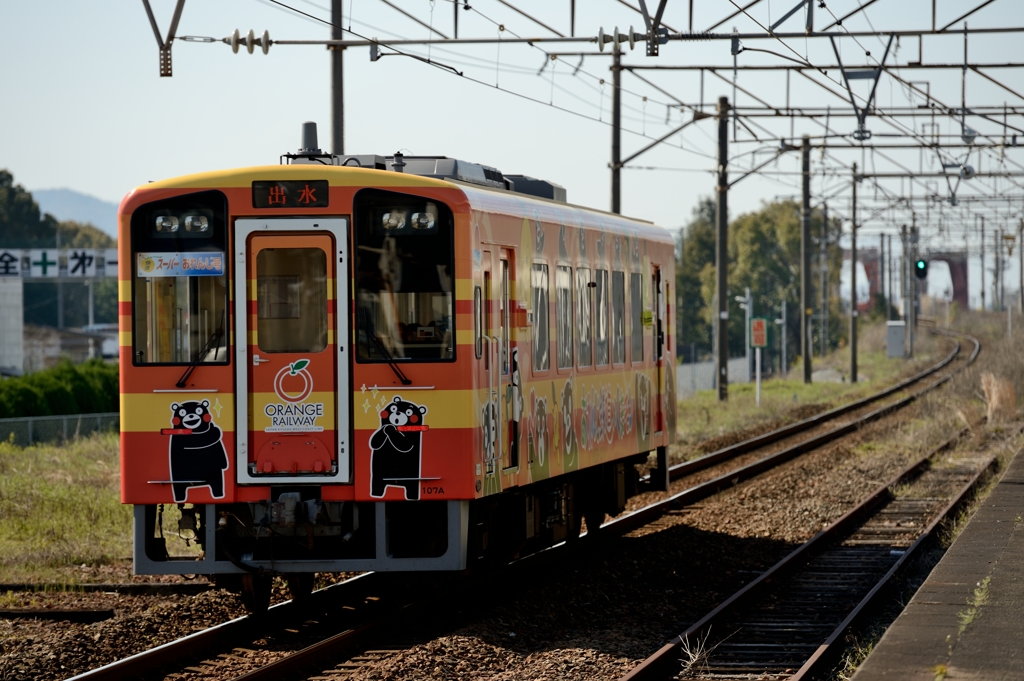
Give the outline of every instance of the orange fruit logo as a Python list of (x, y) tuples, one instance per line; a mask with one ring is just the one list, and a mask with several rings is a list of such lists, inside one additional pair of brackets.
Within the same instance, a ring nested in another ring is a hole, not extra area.
[(303, 401), (311, 394), (313, 387), (313, 379), (307, 370), (310, 360), (306, 359), (299, 359), (293, 363), (281, 368), (276, 375), (274, 381), (274, 388), (277, 395), (286, 402), (295, 403)]

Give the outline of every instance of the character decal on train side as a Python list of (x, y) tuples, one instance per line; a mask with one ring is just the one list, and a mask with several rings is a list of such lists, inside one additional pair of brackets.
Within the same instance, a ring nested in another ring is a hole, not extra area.
[(523, 406), (520, 365), (518, 348), (513, 348), (511, 355), (511, 365), (510, 382), (506, 392), (506, 403), (510, 416), (512, 433), (510, 437), (511, 441), (518, 441), (520, 433), (520, 424), (522, 420)]
[(488, 464), (488, 472), (491, 472), (491, 466), (495, 458), (497, 434), (497, 405), (495, 400), (488, 400), (484, 405), (481, 411), (481, 433), (483, 444), (484, 461)]
[(574, 425), (574, 414), (575, 410), (572, 380), (570, 379), (564, 384), (561, 395), (561, 406), (559, 416), (563, 438), (563, 465), (565, 471), (575, 470), (579, 467), (578, 446)]
[(637, 440), (639, 447), (639, 451), (646, 451), (650, 449), (652, 410), (652, 393), (650, 377), (642, 372), (635, 375), (636, 393), (635, 401), (636, 417)]
[(429, 428), (423, 422), (428, 407), (405, 401), (398, 395), (380, 413), (381, 425), (370, 437), (369, 444), (372, 451), (370, 469), (370, 496), (379, 498), (384, 496), (388, 487), (403, 488), (406, 500), (418, 500), (420, 495), (422, 433)]
[(535, 218), (533, 222), (534, 228), (534, 247), (537, 254), (543, 253), (545, 244), (545, 229), (538, 215), (535, 212)]
[(538, 397), (535, 390), (531, 388), (530, 395), (530, 421), (528, 433), (528, 446), (529, 460), (532, 466), (539, 470), (539, 474), (535, 478), (540, 479), (548, 478), (549, 464), (549, 444), (550, 440), (548, 430), (548, 400), (543, 397)]
[(634, 401), (629, 391), (621, 392), (617, 385), (615, 390), (616, 394), (615, 401), (617, 431), (619, 440), (623, 438), (633, 430), (634, 415)]
[(174, 501), (178, 503), (185, 503), (189, 488), (209, 487), (213, 498), (219, 499), (224, 497), (224, 472), (229, 466), (227, 454), (222, 442), (222, 430), (214, 423), (208, 400), (171, 403), (171, 428), (161, 430), (161, 434), (170, 435), (169, 450), (169, 469)]

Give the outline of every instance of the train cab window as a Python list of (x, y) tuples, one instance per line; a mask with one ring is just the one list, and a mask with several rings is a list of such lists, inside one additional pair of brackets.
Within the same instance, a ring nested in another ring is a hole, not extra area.
[(256, 266), (257, 290), (257, 343), (260, 350), (270, 353), (321, 352), (326, 348), (328, 331), (327, 300), (327, 264), (325, 252), (318, 248), (268, 248), (258, 251)]
[(454, 317), (454, 284), (453, 217), (449, 208), (441, 203), (416, 196), (378, 190), (361, 190), (354, 199), (357, 359), (361, 362), (427, 361), (451, 361), (455, 360)]
[(609, 364), (609, 330), (608, 299), (609, 295), (608, 286), (608, 270), (595, 270), (594, 316), (595, 328), (595, 357), (597, 366), (605, 366)]
[(550, 367), (549, 344), (549, 277), (548, 266), (544, 264), (533, 264), (531, 273), (532, 297), (534, 319), (532, 330), (533, 365), (535, 371), (547, 371)]
[(558, 266), (556, 273), (556, 317), (558, 369), (573, 369), (573, 320), (572, 267)]
[(577, 359), (579, 367), (588, 367), (592, 365), (593, 346), (592, 341), (592, 290), (590, 278), (590, 270), (586, 268), (576, 268), (576, 322), (577, 344)]
[(630, 273), (630, 316), (631, 358), (631, 362), (643, 362), (643, 306), (642, 283), (643, 279), (641, 273)]
[(208, 191), (163, 200), (142, 206), (133, 213), (131, 220), (133, 326), (133, 363), (140, 364), (228, 363), (228, 317), (226, 199), (221, 192)]
[(625, 279), (623, 272), (612, 271), (612, 360), (614, 364), (621, 364), (625, 362)]

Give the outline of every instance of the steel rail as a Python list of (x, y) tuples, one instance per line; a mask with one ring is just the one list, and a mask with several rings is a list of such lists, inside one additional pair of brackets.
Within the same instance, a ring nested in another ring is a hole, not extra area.
[[(211, 648), (242, 637), (256, 625), (267, 622), (267, 616), (248, 615), (215, 626), (73, 677), (69, 681), (103, 681), (137, 675), (185, 656), (194, 656)], [(678, 478), (809, 428), (894, 393), (948, 365), (960, 351), (958, 342), (952, 353), (936, 365), (874, 395), (769, 433), (737, 444), (693, 461), (678, 464), (670, 469), (670, 477)], [(358, 627), (342, 632), (240, 677), (248, 681), (264, 678), (275, 678), (285, 669), (294, 664), (303, 665), (325, 656), (337, 655), (376, 632), (397, 618), (396, 612), (373, 619)], [(713, 494), (715, 485), (736, 477), (738, 470), (602, 525), (602, 531), (624, 533), (642, 524), (640, 519), (659, 517), (668, 507)], [(380, 578), (378, 573), (367, 573), (315, 592), (312, 596), (324, 599), (332, 596), (343, 597), (350, 589), (370, 586), (370, 582)], [(288, 620), (301, 608), (290, 600), (271, 607), (267, 613), (275, 620)], [(771, 467), (769, 461), (782, 462), (778, 455), (789, 452), (794, 457), (798, 448), (820, 438), (814, 438), (740, 470), (760, 471)], [(564, 543), (524, 557), (514, 562), (550, 556), (554, 548), (577, 545)], [(427, 601), (419, 601), (401, 606), (400, 613), (406, 613)], [(869, 414), (867, 418), (886, 409), (891, 410), (898, 407), (889, 405)], [(308, 601), (301, 612), (307, 612), (312, 606)], [(913, 395), (895, 404), (904, 405)], [(831, 435), (852, 424), (826, 433)], [(977, 348), (969, 361), (977, 355)]]
[[(909, 466), (887, 483), (883, 484), (856, 506), (731, 596), (681, 634), (671, 639), (649, 657), (618, 680), (621, 681), (645, 681), (670, 677), (677, 673), (682, 644), (722, 620), (741, 604), (759, 593), (769, 583), (798, 567), (803, 560), (821, 547), (852, 530), (861, 517), (889, 497), (891, 488), (904, 478), (922, 470), (933, 456), (951, 446), (963, 435), (962, 431)], [(805, 674), (819, 670), (823, 661), (829, 659), (829, 650), (883, 588), (881, 581), (841, 624), (842, 632), (831, 634), (829, 648), (820, 647), (805, 665), (811, 665)], [(906, 403), (944, 384), (953, 376), (949, 375), (910, 396), (866, 415), (864, 419), (874, 417), (884, 410), (891, 411), (896, 404)], [(710, 496), (714, 491), (690, 495), (692, 491), (700, 489), (702, 485), (676, 495), (663, 503), (674, 501), (680, 506)], [(720, 489), (740, 481), (730, 473), (704, 484)], [(940, 517), (929, 525), (929, 537), (938, 524), (957, 505), (951, 502)], [(975, 348), (962, 369), (972, 364), (980, 351), (980, 343), (976, 338), (967, 337), (975, 343)], [(787, 452), (787, 450), (756, 462), (751, 466), (757, 466)], [(971, 481), (972, 486), (991, 465), (991, 461)], [(968, 485), (954, 499), (959, 502), (970, 490)], [(882, 580), (887, 583), (895, 573), (891, 569)], [(923, 540), (919, 538), (912, 547), (915, 552)], [(828, 435), (848, 427), (844, 426), (824, 434)], [(950, 332), (936, 330), (942, 335), (953, 336)], [(907, 560), (901, 559), (897, 565), (904, 566)], [(619, 520), (625, 521), (633, 516), (626, 516)], [(648, 511), (642, 508), (637, 514)], [(859, 421), (851, 425), (861, 425)]]
[(872, 606), (876, 605), (879, 597), (892, 582), (895, 577), (902, 572), (911, 560), (941, 525), (966, 499), (997, 460), (993, 457), (966, 483), (946, 506), (941, 513), (937, 515), (922, 533), (897, 561), (884, 576), (859, 603), (799, 670), (789, 679), (801, 681), (812, 676), (835, 659), (837, 643), (841, 642), (847, 632)]
[[(285, 622), (308, 611), (313, 605), (309, 600), (300, 605), (291, 600), (271, 606), (267, 613), (259, 615), (247, 615), (214, 626), (72, 677), (67, 681), (117, 681), (139, 675), (187, 656), (194, 656), (216, 646), (236, 641), (248, 633), (256, 633), (268, 621)], [(325, 601), (354, 594), (348, 592), (369, 588), (377, 581), (379, 573), (366, 573), (317, 591), (310, 595), (313, 599)]]
[[(798, 454), (815, 448), (822, 443), (851, 431), (863, 423), (904, 406), (917, 397), (918, 393), (876, 410), (861, 419), (832, 430), (822, 436), (799, 443), (777, 454), (651, 505), (602, 525), (601, 534), (623, 534), (647, 523), (664, 513), (669, 507), (692, 503), (750, 476), (771, 468)], [(268, 681), (279, 678), (287, 673), (320, 660), (346, 654), (374, 635), (386, 629), (398, 616), (422, 607), (433, 599), (424, 599), (404, 606), (400, 612), (383, 615), (356, 627), (334, 635), (233, 679), (233, 681)], [(874, 395), (722, 450), (697, 460), (670, 468), (670, 476), (681, 477), (814, 426), (890, 395), (944, 368), (958, 355), (961, 346), (958, 341), (951, 353), (937, 364)], [(569, 547), (584, 548), (584, 544), (566, 542), (519, 559), (513, 563), (549, 559), (560, 554), (557, 549)], [(922, 393), (944, 382), (948, 377), (924, 389)]]
[(666, 673), (678, 662), (681, 644), (720, 622), (740, 605), (758, 595), (765, 586), (797, 568), (815, 551), (853, 529), (861, 518), (889, 496), (891, 488), (907, 477), (920, 471), (934, 455), (949, 447), (962, 435), (963, 431), (906, 468), (887, 482), (880, 486), (855, 507), (787, 555), (766, 571), (740, 589), (685, 631), (672, 639), (646, 660), (622, 677), (618, 681), (642, 681), (665, 678)]

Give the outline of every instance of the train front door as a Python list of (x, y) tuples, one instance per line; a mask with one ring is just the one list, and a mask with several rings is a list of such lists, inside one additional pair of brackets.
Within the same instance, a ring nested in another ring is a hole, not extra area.
[(347, 363), (348, 315), (335, 315), (337, 300), (348, 300), (345, 252), (348, 243), (346, 219), (281, 218), (276, 220), (236, 220), (235, 262), (236, 344), (238, 349), (237, 392), (239, 482), (345, 482), (350, 480), (349, 450), (345, 441), (349, 430), (348, 385), (343, 368)]

